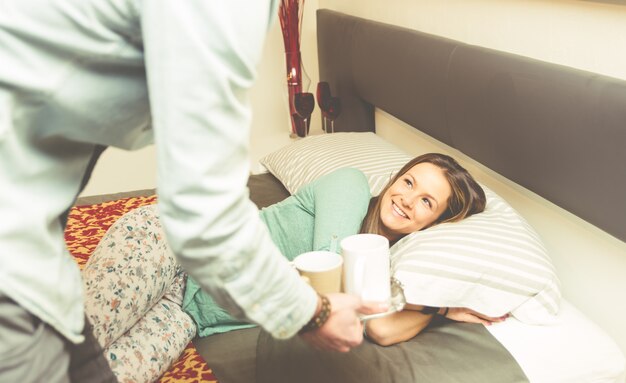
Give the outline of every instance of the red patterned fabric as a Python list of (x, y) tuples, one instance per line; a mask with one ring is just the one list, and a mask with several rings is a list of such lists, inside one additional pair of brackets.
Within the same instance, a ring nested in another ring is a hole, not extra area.
[[(155, 203), (156, 195), (146, 197), (138, 197), (126, 198), (98, 204), (73, 207), (69, 215), (65, 235), (65, 239), (69, 250), (76, 260), (81, 270), (88, 259), (109, 227), (126, 212), (139, 207)], [(217, 383), (217, 380), (204, 360), (197, 352), (191, 342), (185, 350), (183, 354), (160, 379), (160, 383), (197, 383), (202, 382)]]

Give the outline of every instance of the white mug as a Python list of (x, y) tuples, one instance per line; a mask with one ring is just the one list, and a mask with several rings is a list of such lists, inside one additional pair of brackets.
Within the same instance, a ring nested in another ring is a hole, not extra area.
[(344, 238), (341, 242), (340, 246), (342, 255), (344, 260), (343, 285), (344, 292), (358, 296), (364, 300), (371, 301), (388, 302), (391, 296), (390, 287), (390, 277), (389, 242), (387, 238), (383, 236), (375, 234), (357, 234)]

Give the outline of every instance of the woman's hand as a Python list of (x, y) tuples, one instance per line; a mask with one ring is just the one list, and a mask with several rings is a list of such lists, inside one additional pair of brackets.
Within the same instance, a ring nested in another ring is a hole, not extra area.
[[(477, 312), (468, 308), (456, 307), (450, 307), (447, 313), (446, 317), (452, 320), (460, 322), (475, 323), (480, 323), (487, 326), (493, 323), (502, 322), (508, 318), (509, 314), (499, 317), (490, 317)], [(442, 311), (443, 309), (439, 310)]]

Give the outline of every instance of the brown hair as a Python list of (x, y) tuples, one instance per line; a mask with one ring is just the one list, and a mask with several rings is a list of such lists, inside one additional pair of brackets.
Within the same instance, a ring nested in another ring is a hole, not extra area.
[(441, 223), (458, 221), (477, 213), (483, 212), (486, 204), (486, 198), (483, 190), (466, 169), (450, 156), (438, 153), (428, 153), (419, 156), (406, 163), (395, 176), (391, 178), (379, 195), (371, 199), (367, 213), (361, 227), (360, 233), (382, 233), (380, 215), (382, 197), (387, 191), (391, 185), (417, 164), (426, 162), (439, 167), (443, 172), (452, 190), (451, 195), (448, 200), (446, 209), (431, 226)]

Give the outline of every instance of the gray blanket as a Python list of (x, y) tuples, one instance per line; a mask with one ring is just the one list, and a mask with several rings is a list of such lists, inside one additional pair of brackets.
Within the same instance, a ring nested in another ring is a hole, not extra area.
[(524, 373), (510, 354), (482, 325), (478, 325), (439, 320), (413, 339), (390, 347), (381, 347), (367, 341), (347, 354), (322, 352), (312, 349), (298, 337), (284, 341), (273, 339), (270, 335), (255, 328), (210, 337), (194, 341), (198, 349), (221, 383), (265, 383), (296, 382), (301, 383), (316, 382), (366, 383), (370, 382), (469, 383), (514, 383), (529, 382)]

